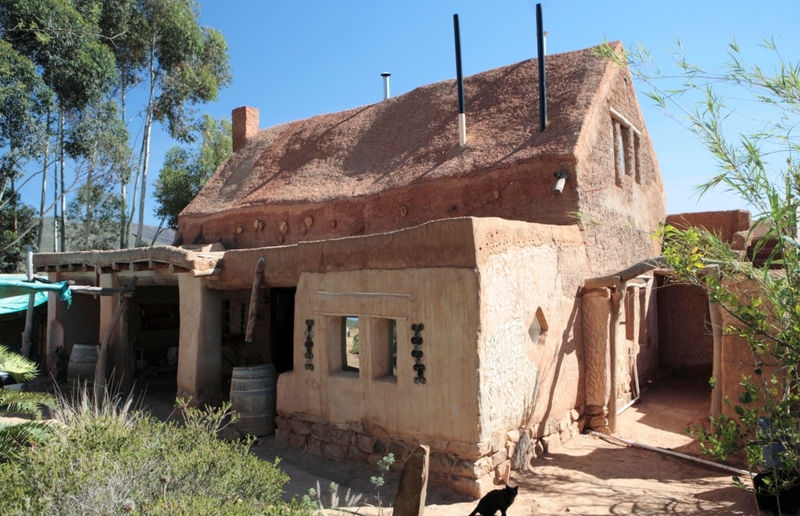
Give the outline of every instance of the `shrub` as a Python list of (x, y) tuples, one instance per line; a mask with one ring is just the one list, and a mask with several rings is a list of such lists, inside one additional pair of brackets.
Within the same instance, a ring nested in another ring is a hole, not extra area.
[(88, 402), (85, 391), (82, 404), (74, 405), (57, 415), (65, 423), (54, 440), (21, 454), (18, 461), (0, 466), (0, 498), (3, 502), (3, 514), (40, 514), (79, 515), (128, 513), (145, 515), (190, 514), (258, 515), (281, 514), (310, 514), (310, 508), (301, 502), (284, 503), (281, 499), (282, 487), (289, 479), (275, 464), (262, 461), (248, 452), (250, 442), (230, 442), (217, 439), (217, 432), (229, 414), (229, 408), (198, 410), (183, 405), (185, 423), (163, 422), (139, 412), (129, 411), (130, 403), (117, 400), (98, 406)]
[[(46, 441), (52, 434), (52, 429), (48, 423), (41, 421), (41, 405), (55, 407), (55, 399), (47, 394), (17, 390), (5, 389), (0, 381), (0, 417), (16, 413), (33, 417), (34, 421), (12, 422), (0, 422), (0, 463), (13, 459), (24, 447)], [(37, 368), (35, 363), (19, 354), (12, 352), (5, 346), (0, 345), (0, 370), (9, 374), (16, 380), (22, 382), (30, 380), (36, 376)]]

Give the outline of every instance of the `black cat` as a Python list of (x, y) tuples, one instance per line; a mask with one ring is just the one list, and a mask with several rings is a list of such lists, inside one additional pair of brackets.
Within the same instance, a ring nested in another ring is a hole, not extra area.
[(481, 498), (476, 508), (469, 516), (474, 516), (477, 514), (484, 516), (494, 516), (498, 510), (501, 512), (502, 516), (506, 516), (506, 510), (514, 501), (518, 491), (518, 486), (514, 487), (507, 486), (503, 489), (499, 489), (491, 491)]

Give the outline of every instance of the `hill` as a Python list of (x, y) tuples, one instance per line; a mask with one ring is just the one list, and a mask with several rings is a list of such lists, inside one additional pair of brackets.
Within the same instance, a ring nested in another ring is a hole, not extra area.
[[(40, 252), (52, 252), (54, 249), (54, 238), (53, 217), (46, 217), (44, 221), (44, 231), (42, 244)], [(156, 240), (155, 245), (170, 245), (174, 239), (175, 233), (173, 229), (163, 229)], [(144, 245), (149, 245), (158, 230), (157, 226), (144, 225), (143, 232)], [(129, 236), (129, 242), (135, 242), (135, 235), (132, 231)]]

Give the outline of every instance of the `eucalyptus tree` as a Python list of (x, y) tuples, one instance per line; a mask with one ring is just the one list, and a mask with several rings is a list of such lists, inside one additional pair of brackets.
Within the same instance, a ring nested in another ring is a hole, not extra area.
[(177, 216), (199, 192), (202, 187), (215, 171), (232, 154), (231, 122), (225, 118), (217, 120), (206, 114), (200, 125), (200, 141), (196, 149), (189, 149), (179, 146), (172, 147), (167, 153), (155, 187), (154, 196), (157, 204), (155, 215), (161, 220), (161, 224), (173, 229), (177, 227)]
[[(57, 199), (61, 203), (62, 225), (65, 205), (63, 131), (65, 114), (82, 109), (102, 96), (116, 80), (114, 56), (100, 40), (98, 24), (103, 4), (98, 0), (0, 0), (0, 34), (2, 38), (1, 67), (12, 67), (15, 72), (4, 76), (0, 81), (12, 83), (18, 91), (27, 89), (35, 105), (21, 95), (6, 95), (6, 88), (0, 95), (0, 100), (6, 109), (25, 112), (27, 116), (15, 120), (28, 120), (30, 125), (38, 130), (24, 131), (13, 128), (9, 133), (14, 136), (5, 153), (19, 170), (21, 153), (20, 149), (36, 146), (47, 149), (46, 143), (49, 133), (48, 101), (54, 97), (59, 114), (59, 138), (62, 190)], [(38, 221), (45, 215), (43, 205)], [(33, 83), (31, 73), (39, 76)], [(5, 246), (18, 243), (17, 238)], [(43, 173), (48, 165), (44, 160)], [(33, 228), (24, 228), (25, 234)], [(46, 184), (43, 177), (43, 190)]]
[[(115, 51), (119, 57), (120, 87), (122, 95), (131, 87), (141, 82), (147, 89), (147, 100), (143, 112), (144, 120), (139, 162), (133, 182), (133, 192), (125, 227), (121, 234), (123, 247), (127, 246), (127, 228), (133, 221), (138, 202), (138, 223), (135, 245), (140, 245), (145, 211), (152, 125), (156, 122), (162, 123), (172, 137), (184, 142), (190, 141), (196, 125), (192, 105), (216, 100), (219, 89), (227, 86), (231, 79), (226, 43), (220, 31), (199, 25), (199, 5), (193, 0), (123, 0), (109, 9), (104, 30), (113, 32), (125, 26), (136, 30), (126, 31)], [(114, 0), (106, 0), (107, 7)]]
[(71, 121), (65, 148), (85, 178), (68, 207), (67, 214), (71, 225), (64, 230), (71, 235), (70, 242), (74, 244), (73, 248), (86, 250), (97, 249), (110, 249), (115, 247), (110, 241), (116, 242), (115, 218), (119, 211), (119, 198), (112, 193), (113, 186), (123, 177), (130, 176), (130, 149), (128, 145), (129, 136), (126, 127), (120, 119), (117, 104), (113, 101), (103, 101), (84, 109)]

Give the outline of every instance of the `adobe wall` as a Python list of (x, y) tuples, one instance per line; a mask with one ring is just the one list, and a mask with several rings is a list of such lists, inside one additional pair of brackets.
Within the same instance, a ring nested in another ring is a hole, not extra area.
[[(736, 406), (738, 397), (744, 390), (740, 383), (744, 375), (750, 377), (754, 383), (766, 382), (777, 372), (779, 380), (781, 376), (777, 367), (758, 363), (762, 360), (768, 363), (773, 362), (767, 357), (756, 357), (746, 339), (740, 337), (735, 333), (730, 333), (723, 331), (721, 339), (720, 374), (716, 381), (720, 391), (721, 399), (729, 398)], [(754, 282), (747, 282), (724, 280), (723, 285), (728, 291), (737, 294), (740, 301), (749, 303), (753, 298), (753, 291), (758, 288)], [(721, 328), (740, 327), (741, 323), (724, 310), (719, 309)], [(722, 412), (733, 417), (737, 417), (732, 407), (722, 403)]]
[(680, 229), (685, 229), (689, 227), (696, 227), (703, 228), (719, 235), (723, 241), (733, 244), (734, 249), (745, 249), (746, 245), (745, 240), (751, 225), (751, 216), (749, 211), (743, 210), (729, 210), (725, 211), (701, 212), (690, 213), (672, 214), (666, 218), (666, 223)]
[[(419, 442), (430, 445), (432, 450), (432, 479), (477, 496), (481, 491), (476, 476), (489, 474), (475, 469), (474, 461), (488, 454), (489, 450), (479, 449), (478, 380), (478, 361), (476, 345), (479, 325), (479, 277), (474, 269), (438, 268), (434, 269), (370, 270), (302, 274), (296, 292), (294, 371), (280, 374), (277, 387), (278, 439), (333, 459), (373, 463), (388, 451), (395, 451), (402, 462)], [(341, 363), (342, 319), (347, 316), (359, 316), (360, 354), (360, 371), (343, 371)], [(396, 377), (384, 369), (387, 343), (381, 328), (387, 319), (395, 319), (397, 330), (397, 360)], [(412, 355), (414, 337), (422, 337), (420, 362), (425, 368), (421, 376), (414, 368), (416, 360)], [(452, 470), (470, 469), (462, 460), (472, 460), (472, 473), (460, 476)], [(412, 326), (420, 324), (424, 327), (417, 334)], [(304, 335), (309, 329), (310, 349)], [(313, 356), (306, 358), (307, 348)]]
[[(579, 192), (579, 211), (586, 241), (590, 267), (590, 277), (609, 274), (626, 268), (637, 262), (660, 254), (660, 242), (652, 236), (666, 216), (666, 199), (656, 157), (638, 104), (629, 70), (612, 67), (601, 87), (576, 149), (578, 172), (575, 187)], [(634, 149), (632, 141), (626, 149), (631, 164), (636, 163), (635, 167), (629, 166), (623, 175), (617, 173), (614, 124), (611, 109), (616, 110), (640, 131), (638, 149)]]
[(529, 432), (530, 441), (565, 430), (575, 422), (570, 416), (581, 412), (584, 396), (582, 377), (582, 322), (578, 295), (587, 266), (585, 251), (578, 226), (556, 227), (503, 221), (492, 226), (479, 225), (476, 230), (476, 241), (480, 250), (478, 259), (481, 284), (481, 331), (478, 342), (480, 382), (480, 416), (481, 440), (494, 450), (493, 460), (509, 465), (520, 435)]
[(202, 242), (214, 242), (218, 237), (229, 250), (282, 245), (363, 235), (373, 235), (410, 228), (435, 220), (465, 217), (493, 217), (546, 224), (570, 225), (576, 222), (570, 214), (577, 211), (577, 192), (567, 187), (562, 195), (554, 195), (552, 191), (555, 181), (553, 171), (566, 170), (573, 175), (574, 163), (572, 156), (553, 156), (535, 162), (464, 177), (438, 179), (396, 188), (376, 195), (344, 199), (336, 202), (279, 204), (239, 209), (209, 216), (179, 216), (179, 230), (188, 242), (202, 231)]
[(682, 284), (672, 283), (667, 280), (662, 282), (658, 291), (659, 303), (658, 333), (660, 337), (659, 350), (660, 366), (673, 370), (676, 375), (705, 379), (711, 378), (713, 359), (713, 340), (707, 295), (698, 287)]

